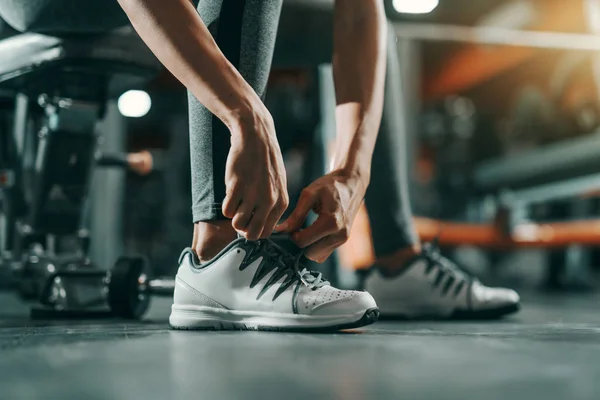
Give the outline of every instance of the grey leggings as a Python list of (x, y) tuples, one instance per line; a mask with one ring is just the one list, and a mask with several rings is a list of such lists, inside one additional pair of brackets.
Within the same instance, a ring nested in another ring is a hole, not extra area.
[[(388, 48), (385, 105), (379, 134), (374, 153), (371, 180), (365, 199), (371, 224), (376, 256), (382, 256), (411, 245), (417, 241), (412, 219), (412, 214), (409, 201), (405, 160), (406, 151), (404, 126), (401, 113), (403, 109), (400, 93), (400, 74), (395, 39), (390, 28)], [(260, 96), (264, 94), (273, 54), (281, 4), (281, 0), (201, 0), (198, 9), (199, 13), (225, 55)], [(189, 93), (190, 140), (191, 146), (193, 222), (223, 219), (221, 205), (225, 195), (225, 167), (230, 143), (228, 129)]]

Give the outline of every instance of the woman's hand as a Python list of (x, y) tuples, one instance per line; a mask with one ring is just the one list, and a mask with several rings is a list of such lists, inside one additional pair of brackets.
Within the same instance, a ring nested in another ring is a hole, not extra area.
[[(276, 228), (277, 231), (291, 233), (292, 237), (299, 247), (306, 248), (305, 256), (313, 261), (322, 262), (326, 260), (335, 249), (347, 241), (349, 236), (352, 225), (365, 194), (367, 185), (359, 178), (341, 171), (333, 171), (315, 181), (303, 190), (297, 205), (295, 209), (288, 219)], [(318, 219), (310, 226), (303, 230), (299, 230), (311, 210), (318, 214)]]
[(265, 109), (259, 113), (243, 120), (232, 129), (231, 144), (226, 167), (225, 179), (227, 192), (222, 208), (223, 215), (232, 219), (232, 224), (235, 229), (243, 234), (248, 240), (255, 240), (269, 236), (289, 204), (287, 188), (286, 174), (271, 115)]

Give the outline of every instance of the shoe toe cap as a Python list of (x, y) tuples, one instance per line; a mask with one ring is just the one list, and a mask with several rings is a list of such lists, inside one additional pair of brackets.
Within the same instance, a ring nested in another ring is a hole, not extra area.
[(356, 291), (348, 291), (338, 290), (339, 293), (334, 296), (331, 296), (326, 300), (319, 302), (313, 306), (311, 313), (313, 315), (338, 315), (357, 314), (368, 310), (377, 308), (377, 304), (373, 298), (368, 292)]
[(512, 289), (500, 288), (493, 288), (487, 287), (478, 282), (473, 285), (473, 308), (481, 310), (502, 308), (515, 306), (520, 303), (520, 297), (518, 293)]

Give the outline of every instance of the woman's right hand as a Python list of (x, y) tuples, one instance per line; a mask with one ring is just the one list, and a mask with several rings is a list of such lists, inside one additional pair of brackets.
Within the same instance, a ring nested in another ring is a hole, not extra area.
[(241, 119), (231, 129), (231, 146), (227, 160), (225, 177), (226, 189), (226, 196), (222, 206), (223, 215), (232, 219), (232, 224), (235, 229), (250, 240), (268, 237), (287, 208), (289, 203), (285, 168), (276, 135), (272, 117), (266, 108), (247, 117)]

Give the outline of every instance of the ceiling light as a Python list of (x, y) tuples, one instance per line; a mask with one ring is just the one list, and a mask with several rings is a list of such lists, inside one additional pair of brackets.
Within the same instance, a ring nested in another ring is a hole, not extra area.
[(395, 10), (399, 13), (416, 14), (426, 14), (431, 12), (439, 5), (439, 0), (393, 0), (393, 6)]

